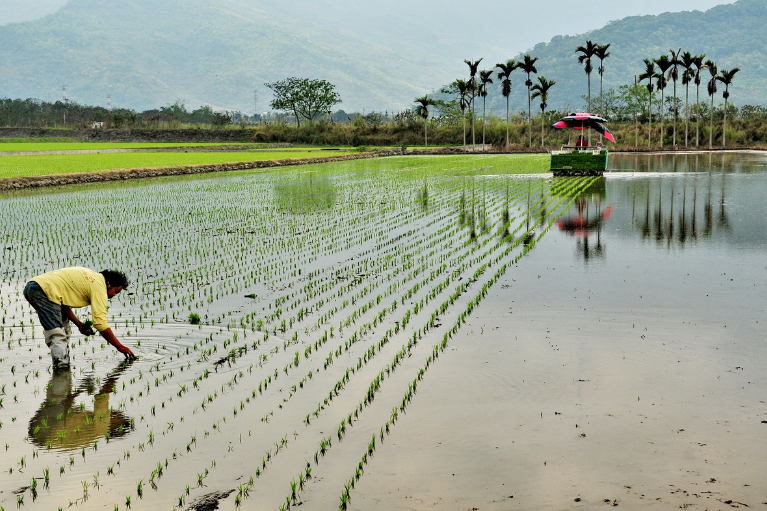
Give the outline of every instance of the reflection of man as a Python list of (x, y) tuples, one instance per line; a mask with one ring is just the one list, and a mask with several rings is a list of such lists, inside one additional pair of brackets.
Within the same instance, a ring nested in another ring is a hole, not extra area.
[(130, 362), (123, 362), (106, 380), (94, 397), (94, 407), (92, 411), (84, 408), (74, 406), (75, 399), (85, 390), (91, 395), (95, 390), (94, 380), (87, 377), (73, 393), (72, 388), (72, 375), (69, 370), (55, 371), (46, 390), (46, 399), (29, 423), (29, 437), (37, 446), (46, 447), (49, 443), (54, 447), (73, 449), (84, 447), (109, 433), (111, 437), (120, 437), (130, 429), (130, 420), (119, 410), (110, 411), (109, 398), (121, 374), (129, 366)]
[(82, 335), (93, 335), (93, 330), (80, 321), (72, 311), (72, 308), (80, 308), (90, 305), (93, 319), (93, 325), (109, 343), (128, 358), (134, 358), (132, 351), (117, 340), (107, 321), (107, 300), (115, 296), (130, 284), (127, 277), (119, 271), (105, 270), (100, 273), (81, 267), (72, 267), (49, 272), (33, 278), (24, 288), (24, 296), (36, 311), (44, 329), (45, 341), (51, 351), (54, 369), (68, 368), (70, 363), (69, 354), (69, 341), (71, 334), (70, 321), (75, 323)]

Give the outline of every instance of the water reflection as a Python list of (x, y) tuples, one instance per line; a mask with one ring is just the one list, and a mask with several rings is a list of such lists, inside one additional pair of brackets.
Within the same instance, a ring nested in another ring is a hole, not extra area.
[(297, 176), (293, 181), (275, 184), (275, 196), (276, 206), (287, 210), (292, 213), (314, 212), (331, 208), (336, 204), (337, 189), (331, 180), (326, 176), (311, 172)]
[[(708, 154), (640, 155), (620, 154), (610, 158), (613, 166), (623, 169), (649, 169), (653, 171), (638, 173), (608, 173), (602, 183), (605, 190), (582, 194), (558, 221), (559, 231), (575, 239), (577, 258), (587, 260), (594, 257), (605, 257), (605, 242), (630, 239), (668, 250), (691, 249), (705, 244), (734, 248), (767, 248), (765, 201), (767, 194), (767, 155), (756, 153), (706, 153)], [(605, 207), (607, 196), (613, 209)]]
[[(107, 377), (97, 390), (97, 381), (91, 376), (84, 377), (73, 391), (73, 373), (68, 370), (55, 372), (46, 388), (46, 398), (30, 422), (28, 435), (31, 441), (39, 447), (63, 449), (78, 449), (89, 445), (101, 438), (112, 438), (125, 436), (131, 428), (131, 420), (124, 414), (110, 405), (110, 397), (120, 377), (132, 362), (126, 361), (117, 366)], [(84, 393), (93, 396), (93, 410), (81, 400), (80, 406), (75, 404), (76, 399)]]
[[(605, 246), (602, 239), (603, 225), (612, 214), (613, 206), (603, 207), (603, 203), (607, 196), (606, 178), (599, 178), (579, 192), (575, 198), (573, 205), (556, 222), (559, 230), (569, 236), (575, 237), (576, 243), (576, 254), (581, 258), (587, 261), (593, 258), (605, 258)], [(593, 243), (589, 238), (595, 234), (597, 243)]]

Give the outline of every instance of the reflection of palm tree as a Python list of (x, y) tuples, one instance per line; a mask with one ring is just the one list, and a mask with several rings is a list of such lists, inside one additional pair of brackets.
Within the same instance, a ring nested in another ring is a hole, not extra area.
[(726, 173), (724, 167), (724, 160), (725, 156), (723, 153), (722, 158), (721, 187), (720, 210), (719, 214), (718, 225), (726, 231), (730, 231), (730, 223), (725, 208), (726, 201), (725, 200), (725, 189)]
[(75, 399), (84, 391), (93, 395), (95, 388), (94, 381), (87, 377), (73, 393), (72, 388), (72, 373), (68, 371), (61, 371), (54, 373), (46, 390), (46, 399), (29, 423), (29, 438), (39, 447), (48, 446), (65, 449), (77, 449), (93, 443), (93, 441), (106, 436), (115, 437), (123, 436), (130, 430), (131, 424), (130, 419), (121, 412), (109, 406), (109, 399), (120, 377), (133, 361), (125, 361), (118, 366), (107, 378), (95, 394), (93, 410), (75, 405)]

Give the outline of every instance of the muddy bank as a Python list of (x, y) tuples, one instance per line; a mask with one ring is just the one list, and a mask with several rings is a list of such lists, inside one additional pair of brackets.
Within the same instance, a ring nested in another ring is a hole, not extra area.
[(396, 149), (392, 150), (359, 153), (348, 155), (306, 158), (295, 158), (279, 160), (266, 160), (230, 163), (179, 166), (167, 167), (132, 169), (121, 169), (91, 172), (35, 176), (14, 178), (0, 179), (0, 191), (17, 190), (29, 188), (37, 188), (101, 182), (169, 176), (234, 171), (288, 166), (303, 165), (400, 155), (403, 151)]

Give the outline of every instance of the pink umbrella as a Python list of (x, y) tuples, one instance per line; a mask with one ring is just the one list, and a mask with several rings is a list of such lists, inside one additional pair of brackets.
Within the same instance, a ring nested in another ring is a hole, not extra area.
[(587, 129), (592, 128), (609, 140), (615, 143), (614, 137), (602, 123), (606, 123), (607, 120), (597, 115), (589, 113), (582, 112), (580, 113), (571, 113), (561, 119), (556, 123), (552, 125), (555, 128)]

